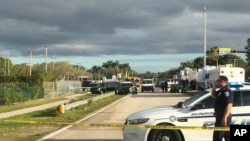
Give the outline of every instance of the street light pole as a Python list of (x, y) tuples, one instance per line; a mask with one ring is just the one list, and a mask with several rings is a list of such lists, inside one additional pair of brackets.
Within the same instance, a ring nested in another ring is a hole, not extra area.
[(204, 69), (206, 66), (206, 8), (205, 6), (203, 10), (204, 18)]
[(47, 46), (45, 44), (45, 71), (47, 71)]
[[(204, 20), (204, 68), (203, 68), (205, 72), (205, 76), (208, 74), (206, 67), (206, 9), (205, 5), (203, 10)], [(205, 77), (205, 88), (207, 88), (207, 78)]]

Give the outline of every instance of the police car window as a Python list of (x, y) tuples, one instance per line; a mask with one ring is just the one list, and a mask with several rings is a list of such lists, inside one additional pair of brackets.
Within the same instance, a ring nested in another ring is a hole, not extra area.
[(234, 101), (233, 105), (234, 107), (241, 106), (250, 106), (250, 91), (233, 91), (234, 97)]
[(241, 106), (243, 102), (242, 99), (242, 93), (239, 91), (233, 91), (233, 99), (234, 97), (233, 106), (236, 107)]
[(245, 106), (250, 106), (250, 91), (242, 91), (242, 105)]
[(210, 92), (207, 91), (203, 91), (199, 93), (192, 96), (183, 102), (184, 105), (187, 106), (194, 102), (196, 100), (208, 93)]
[(215, 99), (210, 96), (205, 99), (199, 102), (199, 103), (204, 104), (205, 107), (203, 108), (206, 109), (214, 108), (214, 105)]

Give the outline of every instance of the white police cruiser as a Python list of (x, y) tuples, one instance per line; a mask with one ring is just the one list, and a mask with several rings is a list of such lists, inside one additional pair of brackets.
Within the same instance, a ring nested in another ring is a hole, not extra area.
[[(159, 107), (151, 109), (140, 111), (132, 114), (127, 117), (125, 124), (128, 125), (148, 125), (153, 126), (157, 125), (178, 126), (189, 126), (210, 127), (214, 127), (215, 120), (214, 113), (214, 99), (210, 96), (211, 88), (201, 92), (194, 95), (185, 101), (181, 102), (174, 106)], [(161, 129), (139, 128), (135, 128), (127, 127), (123, 129), (123, 135), (124, 141), (211, 141), (212, 139), (213, 130), (190, 130), (184, 129), (175, 130)], [(232, 124), (250, 125), (250, 85), (246, 83), (242, 84), (236, 83), (230, 83), (230, 86), (233, 92), (234, 96), (234, 101), (232, 111)]]

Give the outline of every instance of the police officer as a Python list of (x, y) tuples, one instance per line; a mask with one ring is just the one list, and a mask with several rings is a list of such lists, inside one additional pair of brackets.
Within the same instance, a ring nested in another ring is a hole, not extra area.
[(165, 80), (164, 85), (165, 92), (168, 92), (168, 82), (169, 81)]
[(164, 83), (166, 82), (161, 81), (163, 82), (160, 82), (160, 86), (162, 90), (163, 93), (165, 88)]
[[(215, 127), (219, 127), (230, 126), (231, 120), (231, 111), (233, 104), (233, 94), (231, 90), (228, 86), (228, 78), (225, 76), (219, 76), (219, 77), (215, 83), (214, 84), (211, 92), (211, 96), (215, 98), (215, 106), (214, 104), (215, 116), (216, 120), (215, 123)], [(223, 137), (225, 140), (226, 141), (230, 141), (230, 132), (228, 131), (214, 131), (213, 136), (213, 141), (222, 141)], [(218, 88), (220, 89), (216, 91), (216, 88)]]

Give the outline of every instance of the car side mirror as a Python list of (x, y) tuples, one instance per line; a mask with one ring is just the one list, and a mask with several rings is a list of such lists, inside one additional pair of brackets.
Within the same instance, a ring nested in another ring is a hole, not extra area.
[(195, 104), (190, 110), (194, 110), (203, 109), (205, 108), (205, 105), (202, 103), (197, 103), (199, 104)]
[(184, 108), (185, 106), (183, 102), (178, 102), (177, 105), (174, 106), (177, 108)]

